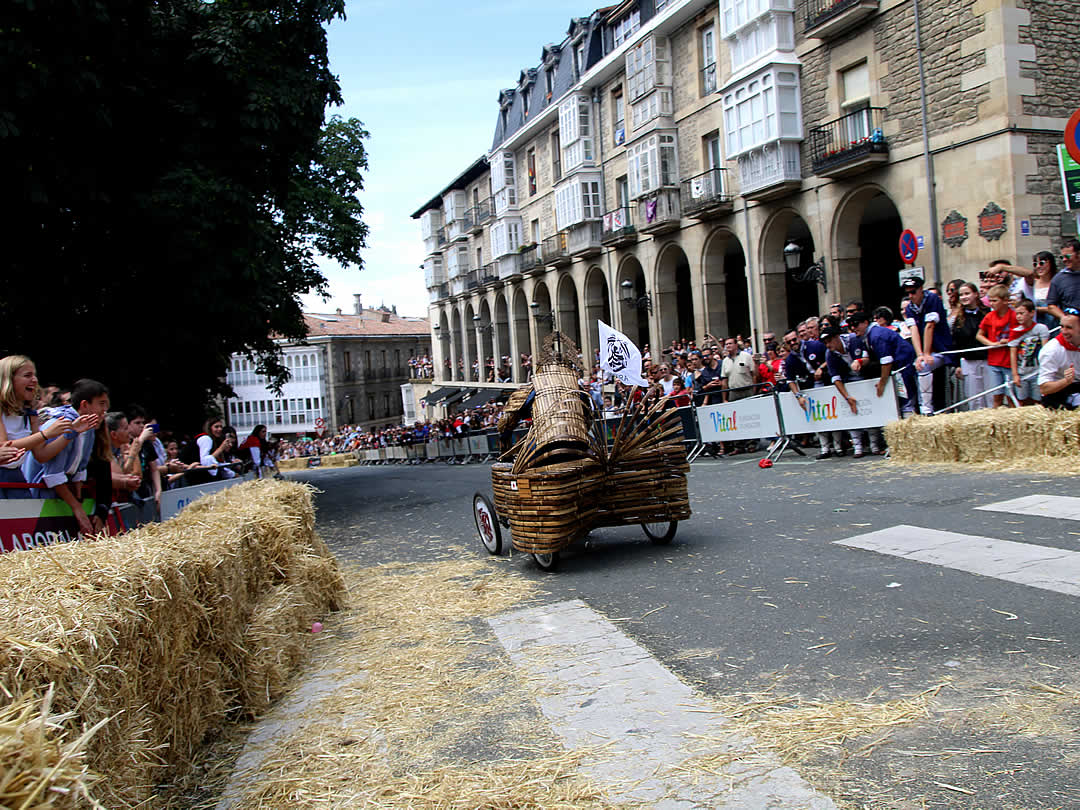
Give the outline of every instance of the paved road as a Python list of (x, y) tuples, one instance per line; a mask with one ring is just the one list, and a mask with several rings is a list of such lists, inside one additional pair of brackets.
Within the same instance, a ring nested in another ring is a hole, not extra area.
[[(582, 604), (611, 621), (699, 694), (728, 704), (769, 689), (835, 708), (930, 694), (926, 722), (894, 728), (887, 741), (837, 762), (807, 768), (807, 780), (853, 806), (898, 807), (1044, 808), (1080, 806), (1080, 678), (1076, 663), (1080, 635), (1075, 618), (1080, 580), (1080, 500), (1072, 500), (1077, 480), (1044, 475), (906, 470), (877, 459), (784, 462), (762, 471), (752, 459), (701, 460), (689, 475), (693, 518), (681, 525), (672, 545), (657, 548), (637, 528), (601, 529), (564, 554), (560, 573), (544, 574), (527, 555), (515, 554), (510, 565), (522, 575), (542, 580), (550, 604)], [(469, 512), (473, 491), (490, 490), (487, 466), (424, 465), (310, 471), (289, 476), (319, 486), (319, 530), (337, 554), (362, 565), (483, 555)]]

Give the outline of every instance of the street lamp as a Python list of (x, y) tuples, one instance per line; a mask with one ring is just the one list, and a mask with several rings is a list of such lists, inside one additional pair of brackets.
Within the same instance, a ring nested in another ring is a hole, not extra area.
[(484, 324), (480, 315), (473, 315), (474, 328), (479, 332), (488, 333), (492, 333), (494, 329), (494, 325), (490, 323)]
[(541, 311), (539, 302), (533, 301), (529, 306), (532, 311), (534, 319), (542, 323), (549, 323), (554, 330), (555, 318), (555, 313), (552, 309), (546, 312)]
[(786, 268), (796, 282), (809, 282), (820, 283), (824, 292), (828, 293), (824, 257), (804, 269), (801, 269), (802, 259), (802, 248), (793, 240), (787, 243), (783, 250), (783, 255)]
[(634, 282), (625, 279), (620, 285), (621, 290), (620, 297), (624, 305), (629, 309), (646, 310), (651, 315), (653, 312), (653, 305), (650, 293), (646, 292), (640, 297), (636, 295)]

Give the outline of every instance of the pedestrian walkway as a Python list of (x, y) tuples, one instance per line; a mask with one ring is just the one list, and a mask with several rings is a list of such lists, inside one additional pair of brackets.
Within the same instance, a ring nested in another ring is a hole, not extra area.
[(1070, 520), (1080, 520), (1080, 497), (1059, 496), (1051, 495), (1031, 495), (982, 506), (975, 508), (982, 511), (1001, 512), (1020, 515), (1056, 518)]
[[(812, 789), (791, 767), (782, 766), (745, 733), (733, 731), (726, 720), (648, 652), (584, 602), (571, 600), (492, 617), (488, 622), (514, 662), (537, 687), (539, 707), (567, 748), (591, 751), (581, 768), (613, 801), (640, 802), (661, 810), (680, 808), (798, 808), (802, 810), (835, 810), (833, 801)], [(707, 737), (714, 752), (717, 747), (740, 756), (720, 773), (694, 772), (695, 742)]]

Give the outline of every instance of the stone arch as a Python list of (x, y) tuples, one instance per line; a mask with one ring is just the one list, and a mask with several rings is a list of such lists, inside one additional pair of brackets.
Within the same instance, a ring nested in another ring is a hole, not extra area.
[(657, 257), (653, 301), (658, 326), (657, 347), (658, 352), (674, 338), (697, 339), (694, 312), (694, 293), (689, 260), (681, 245), (673, 241), (664, 246)]
[(515, 337), (516, 351), (513, 361), (514, 379), (518, 382), (524, 382), (527, 378), (527, 371), (521, 362), (521, 354), (531, 354), (531, 337), (530, 326), (531, 312), (525, 292), (519, 285), (513, 292), (513, 313), (512, 320)]
[(546, 282), (538, 280), (533, 289), (533, 299), (530, 305), (531, 313), (535, 320), (536, 336), (536, 347), (540, 347), (544, 338), (554, 330), (551, 315), (553, 308), (551, 295)]
[(560, 330), (574, 341), (577, 346), (582, 347), (581, 318), (577, 290), (577, 286), (570, 273), (563, 273), (558, 280), (556, 290), (556, 322)]
[(465, 359), (463, 353), (462, 315), (458, 307), (453, 304), (451, 318), (451, 355), (453, 367), (451, 380), (465, 380)]
[(494, 344), (494, 325), (488, 300), (484, 298), (480, 301), (479, 312), (478, 330), (479, 358), (481, 366), (480, 380), (486, 382), (489, 369), (494, 369), (496, 362)]
[(465, 380), (474, 380), (479, 379), (479, 369), (483, 362), (477, 365), (479, 358), (476, 326), (478, 322), (474, 319), (476, 315), (472, 302), (468, 300), (465, 304), (463, 317), (465, 328), (465, 346), (466, 350), (464, 366)]
[(905, 266), (898, 252), (899, 238), (904, 226), (897, 206), (885, 191), (877, 184), (867, 184), (848, 192), (838, 203), (833, 219), (831, 234), (836, 271), (837, 291), (836, 299), (843, 303), (853, 298), (861, 299), (869, 309), (882, 305), (895, 309), (902, 293), (899, 283), (899, 271)]
[(706, 327), (709, 332), (719, 338), (738, 334), (749, 335), (751, 327), (751, 318), (745, 253), (738, 237), (728, 227), (715, 228), (708, 236), (702, 250), (703, 283), (705, 298)]
[[(599, 347), (599, 337), (597, 321), (601, 320), (608, 324), (613, 326), (611, 303), (611, 298), (606, 275), (600, 267), (594, 266), (588, 269), (585, 279), (585, 329), (589, 337), (589, 345), (594, 348)], [(589, 363), (593, 365), (593, 358), (589, 358)]]
[(493, 323), (495, 337), (500, 357), (495, 358), (499, 368), (503, 367), (502, 357), (509, 357), (508, 367), (511, 371), (514, 367), (514, 359), (512, 355), (510, 333), (511, 322), (509, 316), (509, 309), (506, 297), (501, 290), (495, 296), (494, 318)]
[[(641, 348), (649, 343), (649, 311), (645, 303), (647, 293), (646, 278), (643, 266), (635, 255), (627, 255), (619, 264), (615, 296), (619, 306), (621, 331)], [(624, 286), (628, 281), (629, 287)]]
[(807, 267), (817, 259), (816, 246), (809, 225), (794, 208), (784, 208), (771, 216), (760, 231), (758, 267), (762, 268), (762, 278), (765, 313), (764, 329), (780, 334), (798, 322), (812, 315), (821, 314), (822, 305), (819, 299), (820, 286), (813, 282), (796, 282), (786, 269), (782, 252), (789, 241), (795, 241), (802, 249), (802, 267)]

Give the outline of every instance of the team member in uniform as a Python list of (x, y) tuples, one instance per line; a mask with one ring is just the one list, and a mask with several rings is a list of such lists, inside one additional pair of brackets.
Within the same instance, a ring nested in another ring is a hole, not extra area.
[[(864, 313), (855, 313), (848, 321), (857, 336), (864, 342), (870, 361), (880, 364), (880, 371), (875, 393), (879, 397), (884, 395), (889, 378), (895, 367), (899, 371), (903, 389), (899, 395), (901, 411), (904, 415), (914, 412), (917, 381), (914, 363), (916, 356), (913, 347), (891, 328), (878, 324), (870, 325), (868, 316)], [(874, 311), (874, 319), (892, 322), (892, 312), (886, 307), (880, 307)]]
[[(828, 327), (821, 332), (821, 337), (826, 349), (826, 367), (829, 380), (848, 404), (853, 414), (858, 414), (857, 402), (844, 384), (861, 378), (856, 370), (861, 362), (853, 357), (850, 350), (852, 345), (858, 346), (861, 352), (861, 342), (853, 335), (847, 336), (853, 339), (845, 342), (845, 336), (836, 327)], [(866, 430), (848, 430), (855, 458), (864, 457), (864, 436)], [(881, 432), (879, 427), (871, 431), (870, 438), (871, 452), (878, 455), (881, 451)], [(833, 431), (834, 449), (838, 443), (840, 431)]]
[[(911, 276), (903, 281), (902, 286), (909, 296), (905, 314), (905, 323), (911, 331), (911, 341), (917, 355), (916, 362), (920, 395), (921, 412), (925, 415), (932, 415), (935, 409), (934, 396), (934, 372), (948, 365), (949, 361), (944, 353), (953, 347), (947, 312), (938, 294), (923, 289), (923, 279)], [(944, 406), (943, 400), (939, 405)]]

